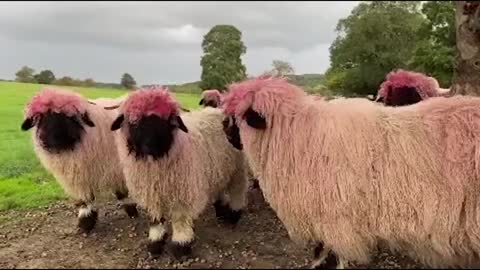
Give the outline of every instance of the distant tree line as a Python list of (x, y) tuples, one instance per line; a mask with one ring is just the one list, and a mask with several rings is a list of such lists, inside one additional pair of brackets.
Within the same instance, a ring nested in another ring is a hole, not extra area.
[(19, 82), (28, 83), (34, 83), (67, 86), (89, 87), (108, 88), (117, 88), (134, 89), (136, 86), (136, 82), (132, 76), (127, 73), (123, 74), (121, 78), (120, 83), (105, 83), (97, 82), (93, 79), (89, 78), (82, 80), (73, 78), (69, 76), (64, 76), (60, 78), (56, 78), (54, 74), (51, 70), (44, 70), (36, 74), (34, 69), (27, 66), (23, 66), (20, 70), (15, 73), (15, 81)]

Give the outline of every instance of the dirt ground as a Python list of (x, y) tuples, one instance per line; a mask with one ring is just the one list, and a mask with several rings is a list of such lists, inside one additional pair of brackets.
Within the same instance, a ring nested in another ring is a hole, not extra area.
[[(197, 238), (193, 248), (193, 258), (182, 262), (175, 261), (167, 252), (157, 258), (152, 258), (146, 250), (148, 226), (146, 217), (143, 212), (135, 219), (129, 219), (118, 203), (113, 202), (99, 205), (99, 219), (94, 230), (88, 235), (80, 233), (76, 227), (76, 211), (72, 202), (60, 203), (36, 211), (11, 211), (0, 213), (0, 268), (138, 268), (220, 268), (241, 269), (262, 268), (266, 269), (283, 268), (307, 268), (313, 256), (313, 250), (297, 246), (289, 239), (286, 231), (274, 213), (265, 202), (260, 190), (250, 190), (249, 195), (249, 203), (248, 208), (235, 228), (230, 228), (218, 223), (215, 217), (213, 206), (196, 222), (195, 230)], [(379, 251), (371, 265), (349, 265), (356, 268), (418, 268), (422, 266), (401, 255), (394, 255), (385, 251)]]

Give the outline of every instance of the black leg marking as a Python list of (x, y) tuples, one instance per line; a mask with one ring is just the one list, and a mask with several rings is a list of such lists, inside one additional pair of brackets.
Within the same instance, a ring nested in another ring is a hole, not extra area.
[(87, 232), (90, 232), (94, 227), (96, 223), (98, 216), (98, 212), (94, 210), (92, 210), (88, 216), (84, 216), (79, 218), (78, 223), (78, 227), (83, 230)]
[(172, 254), (175, 259), (179, 260), (183, 258), (183, 257), (187, 257), (191, 256), (192, 252), (192, 246), (193, 242), (185, 243), (171, 242), (170, 247), (170, 253)]
[(339, 263), (338, 258), (332, 251), (330, 251), (327, 256), (323, 264), (322, 263), (324, 269), (336, 269), (336, 268), (338, 264)]
[(333, 251), (329, 250), (327, 255), (323, 261), (319, 264), (316, 261), (320, 259), (321, 254), (324, 249), (323, 243), (320, 243), (315, 247), (314, 252), (314, 264), (318, 264), (314, 265), (313, 269), (336, 269), (339, 263), (339, 259)]
[(115, 192), (115, 196), (116, 196), (118, 200), (122, 200), (128, 197), (128, 192), (116, 191)]
[(136, 205), (136, 203), (129, 203), (127, 204), (123, 204), (122, 206), (127, 214), (130, 218), (134, 218), (138, 217), (138, 211)]
[(319, 258), (321, 251), (323, 251), (324, 247), (322, 242), (321, 242), (315, 247), (314, 252), (314, 258), (317, 259)]
[(258, 179), (254, 179), (250, 180), (252, 181), (252, 189), (258, 189), (260, 188)]
[(162, 254), (163, 253), (166, 242), (167, 237), (167, 233), (166, 232), (161, 240), (151, 241), (148, 243), (147, 248), (149, 253), (153, 256), (158, 256)]
[(221, 201), (217, 200), (214, 204), (217, 219), (221, 222), (224, 222), (233, 225), (237, 224), (241, 217), (243, 212), (242, 210), (233, 210), (227, 205), (223, 205)]
[(214, 204), (215, 211), (217, 219), (222, 220), (225, 218), (227, 210), (227, 207), (219, 200), (217, 200)]

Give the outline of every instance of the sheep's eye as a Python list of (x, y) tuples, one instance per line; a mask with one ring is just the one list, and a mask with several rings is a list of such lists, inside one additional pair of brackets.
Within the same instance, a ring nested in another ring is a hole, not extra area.
[(244, 117), (244, 118), (249, 126), (250, 126), (257, 129), (266, 129), (266, 120), (260, 114), (253, 110), (253, 109), (250, 108), (245, 112)]

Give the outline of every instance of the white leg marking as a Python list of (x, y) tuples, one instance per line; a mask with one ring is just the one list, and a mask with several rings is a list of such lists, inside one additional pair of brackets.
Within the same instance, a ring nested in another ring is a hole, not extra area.
[(85, 207), (83, 206), (79, 209), (78, 218), (81, 218), (86, 217), (91, 215), (92, 211), (92, 206), (93, 205), (89, 204)]
[(188, 226), (175, 226), (174, 224), (173, 228), (172, 241), (175, 242), (182, 244), (183, 243), (189, 243), (193, 241), (194, 239), (194, 233), (192, 228)]
[(347, 264), (348, 266), (347, 262), (340, 258), (338, 260), (339, 262), (336, 268), (337, 269), (344, 269), (346, 266)]
[(160, 223), (150, 227), (149, 232), (149, 240), (153, 242), (154, 241), (161, 241), (164, 236), (166, 232), (166, 230), (164, 224)]

